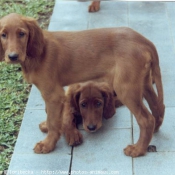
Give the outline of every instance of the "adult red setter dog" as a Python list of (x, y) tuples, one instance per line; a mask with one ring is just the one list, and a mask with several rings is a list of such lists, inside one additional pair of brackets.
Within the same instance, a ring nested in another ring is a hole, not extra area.
[[(65, 99), (64, 86), (84, 81), (101, 78), (107, 76), (111, 82), (112, 87), (117, 95), (118, 99), (134, 114), (140, 128), (140, 136), (137, 143), (126, 147), (123, 152), (129, 156), (135, 157), (140, 156), (145, 154), (154, 132), (158, 130), (163, 121), (164, 114), (163, 91), (158, 55), (155, 46), (147, 39), (140, 34), (133, 30), (125, 27), (96, 29), (73, 32), (66, 32), (62, 31), (56, 32), (51, 32), (42, 30), (34, 19), (16, 14), (10, 14), (0, 19), (0, 60), (9, 63), (17, 63), (21, 64), (24, 77), (29, 83), (35, 84), (41, 93), (46, 105), (48, 134), (44, 140), (37, 143), (34, 149), (35, 153), (47, 153), (53, 150), (61, 134), (61, 118), (63, 106)], [(152, 115), (143, 103), (143, 97), (146, 99), (152, 112)], [(157, 90), (157, 95), (152, 85), (152, 77), (153, 75)]]

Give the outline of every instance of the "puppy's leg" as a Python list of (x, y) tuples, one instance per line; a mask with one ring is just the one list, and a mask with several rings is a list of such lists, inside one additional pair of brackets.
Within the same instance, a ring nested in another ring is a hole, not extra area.
[(100, 10), (100, 1), (93, 1), (89, 7), (89, 12), (96, 12)]
[[(140, 135), (139, 139), (136, 144), (127, 146), (124, 150), (124, 152), (127, 156), (136, 157), (141, 156), (145, 154), (147, 150), (147, 148), (152, 138), (155, 122), (155, 120), (148, 110), (144, 105), (142, 101), (142, 93), (140, 89), (138, 89), (142, 86), (136, 86), (138, 87), (131, 88), (132, 86), (128, 84), (125, 88), (121, 88), (124, 89), (126, 89), (121, 91), (122, 95), (121, 96), (119, 91), (119, 98), (123, 104), (127, 106), (134, 115), (135, 116), (137, 121), (140, 128)], [(129, 86), (129, 90), (128, 88)]]
[(144, 96), (148, 103), (153, 115), (155, 118), (155, 127), (154, 132), (157, 132), (163, 121), (164, 117), (164, 113), (165, 107), (162, 101), (158, 101), (158, 98), (154, 90), (152, 85), (152, 81), (150, 76), (148, 76), (147, 78), (146, 76), (144, 91)]
[(51, 93), (47, 93), (47, 96), (42, 95), (45, 101), (47, 109), (47, 119), (46, 124), (47, 122), (48, 133), (45, 139), (36, 144), (36, 145), (34, 148), (35, 153), (47, 153), (53, 150), (54, 150), (55, 146), (57, 142), (60, 137), (61, 133), (61, 129), (62, 123), (61, 117), (63, 106), (64, 101), (65, 99), (64, 94), (64, 90), (60, 88), (61, 89), (57, 89)]
[(70, 103), (66, 103), (64, 104), (63, 119), (63, 132), (69, 145), (72, 146), (76, 146), (82, 143), (83, 138), (82, 135), (76, 127), (76, 123), (74, 115), (73, 116), (71, 109), (72, 111), (71, 105), (70, 107)]

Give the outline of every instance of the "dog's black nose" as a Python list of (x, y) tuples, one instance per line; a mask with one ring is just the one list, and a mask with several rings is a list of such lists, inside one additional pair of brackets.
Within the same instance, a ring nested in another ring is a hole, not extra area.
[(91, 131), (97, 130), (96, 129), (97, 126), (92, 124), (91, 124), (86, 127)]
[(18, 54), (14, 53), (10, 53), (8, 56), (11, 61), (17, 61), (18, 59)]

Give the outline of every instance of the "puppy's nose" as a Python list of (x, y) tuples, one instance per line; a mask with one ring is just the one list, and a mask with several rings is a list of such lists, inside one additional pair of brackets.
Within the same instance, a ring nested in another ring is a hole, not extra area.
[(92, 124), (91, 124), (86, 127), (91, 131), (97, 130), (96, 129), (97, 126)]
[(10, 53), (8, 56), (11, 61), (16, 61), (18, 58), (18, 54), (14, 53)]

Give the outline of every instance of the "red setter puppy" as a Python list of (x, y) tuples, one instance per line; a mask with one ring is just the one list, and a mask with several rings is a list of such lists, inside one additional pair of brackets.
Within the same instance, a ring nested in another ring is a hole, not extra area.
[(79, 119), (80, 116), (82, 118), (83, 128), (88, 132), (94, 132), (98, 130), (102, 125), (102, 120), (103, 116), (106, 119), (111, 118), (115, 113), (115, 100), (114, 93), (111, 89), (107, 83), (86, 82), (86, 83), (77, 84), (71, 85), (66, 93), (66, 96), (67, 100), (64, 107), (63, 116), (63, 131), (66, 137), (67, 142), (71, 145), (76, 145), (81, 143), (82, 142), (82, 138), (81, 134), (76, 127), (76, 123)]
[[(126, 147), (123, 152), (129, 156), (135, 157), (144, 155), (150, 142), (154, 131), (157, 131), (162, 123), (164, 115), (163, 90), (158, 55), (155, 46), (147, 39), (132, 29), (123, 27), (103, 29), (96, 29), (73, 32), (63, 32), (65, 31), (54, 32), (44, 31), (39, 27), (34, 19), (15, 14), (10, 14), (0, 19), (0, 60), (4, 60), (8, 63), (19, 63), (22, 67), (23, 75), (28, 82), (35, 84), (40, 91), (45, 102), (47, 111), (47, 122), (48, 132), (47, 136), (44, 140), (37, 143), (34, 149), (35, 153), (47, 153), (53, 150), (61, 134), (61, 118), (63, 106), (65, 101), (64, 86), (84, 81), (101, 78), (105, 76), (109, 77), (112, 87), (117, 95), (118, 99), (125, 105), (126, 105), (135, 116), (140, 128), (140, 136), (137, 143)], [(157, 89), (157, 95), (152, 85), (151, 72), (152, 72)], [(151, 114), (143, 103), (143, 97), (146, 99), (152, 112)]]

